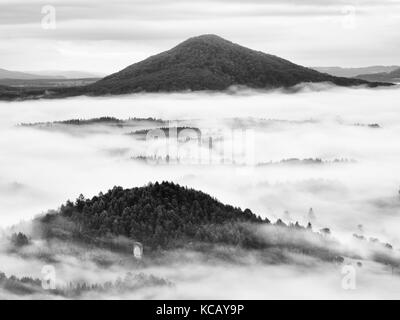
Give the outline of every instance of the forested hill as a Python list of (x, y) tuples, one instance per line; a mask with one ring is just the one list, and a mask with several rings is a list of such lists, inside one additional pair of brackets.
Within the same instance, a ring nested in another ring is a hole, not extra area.
[(259, 89), (288, 88), (304, 83), (310, 83), (329, 82), (339, 86), (347, 87), (364, 85), (369, 87), (386, 86), (392, 85), (391, 83), (377, 82), (370, 82), (360, 79), (337, 77), (308, 68), (302, 66), (276, 56), (253, 50), (239, 45), (215, 35), (208, 34), (191, 38), (168, 50), (131, 65), (92, 84), (70, 87), (54, 87), (32, 88), (0, 87), (0, 100), (32, 99), (49, 98), (60, 98), (85, 95), (94, 96), (128, 94), (140, 92), (161, 92), (212, 91), (224, 91), (233, 86), (242, 86)]
[(234, 85), (240, 85), (252, 88), (271, 89), (269, 88), (290, 87), (305, 82), (331, 82), (340, 86), (356, 86), (360, 85), (377, 86), (382, 84), (375, 84), (362, 80), (336, 77), (301, 66), (276, 56), (253, 50), (234, 43), (215, 35), (203, 35), (188, 39), (170, 50), (151, 57), (143, 61), (134, 64), (87, 87), (92, 95), (117, 94), (123, 94), (135, 92), (163, 92), (211, 90), (225, 90)]
[(82, 195), (74, 202), (69, 201), (55, 214), (49, 214), (41, 218), (42, 225), (46, 226), (46, 236), (55, 236), (61, 228), (64, 234), (67, 229), (72, 232), (72, 236), (83, 238), (108, 238), (119, 236), (142, 242), (145, 246), (153, 248), (167, 248), (179, 246), (188, 241), (194, 241), (248, 246), (253, 239), (246, 239), (247, 232), (242, 227), (244, 223), (253, 223), (258, 224), (270, 222), (255, 215), (248, 209), (243, 211), (239, 208), (223, 204), (205, 193), (167, 182), (148, 184), (144, 187), (125, 189), (116, 186), (105, 194), (101, 193), (91, 199), (85, 199)]
[(356, 78), (368, 81), (380, 81), (398, 83), (400, 82), (400, 68), (397, 69), (390, 72), (386, 72), (370, 74), (362, 74), (357, 76)]

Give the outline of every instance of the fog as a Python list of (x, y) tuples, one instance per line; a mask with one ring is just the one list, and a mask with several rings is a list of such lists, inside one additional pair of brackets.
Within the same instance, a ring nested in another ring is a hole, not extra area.
[[(92, 284), (123, 279), (128, 272), (166, 279), (170, 285), (149, 285), (130, 291), (121, 292), (116, 290), (84, 293), (74, 298), (87, 299), (316, 299), (391, 299), (397, 297), (400, 284), (398, 271), (377, 262), (372, 258), (373, 254), (385, 250), (363, 242), (354, 242), (341, 243), (332, 238), (321, 239), (316, 235), (282, 229), (272, 226), (259, 230), (259, 234), (266, 236), (265, 241), (272, 244), (279, 239), (279, 244), (294, 243), (300, 242), (303, 248), (324, 248), (342, 253), (357, 254), (359, 259), (347, 258), (342, 265), (322, 260), (316, 255), (304, 255), (282, 249), (263, 252), (246, 251), (223, 247), (213, 249), (217, 254), (213, 258), (213, 253), (202, 254), (180, 250), (169, 252), (157, 258), (147, 258), (139, 265), (125, 256), (100, 249), (89, 251), (85, 248), (56, 241), (51, 243), (35, 242), (17, 255), (8, 253), (4, 251), (0, 252), (0, 262), (7, 275), (13, 274), (19, 277), (27, 275), (40, 278), (42, 268), (45, 262), (35, 257), (35, 253), (47, 251), (54, 255), (52, 263), (56, 271), (57, 287), (64, 288), (70, 283), (88, 282)], [(48, 295), (41, 293), (25, 295), (15, 295), (0, 288), (0, 298), (18, 299), (59, 299), (64, 297)], [(355, 290), (343, 290), (343, 281), (348, 272), (346, 266), (355, 272)], [(114, 261), (113, 265), (101, 266), (95, 262), (100, 258), (104, 260)], [(389, 255), (398, 260), (398, 253), (392, 252)], [(231, 258), (225, 259), (220, 258), (222, 253)], [(356, 265), (361, 260), (363, 265)]]
[[(68, 199), (74, 200), (81, 194), (91, 197), (116, 185), (130, 188), (157, 181), (168, 180), (206, 192), (225, 203), (246, 208), (274, 222), (278, 219), (306, 224), (310, 221), (309, 210), (314, 208), (313, 226), (315, 230), (326, 227), (330, 228), (333, 236), (345, 247), (351, 245), (353, 233), (362, 233), (366, 238), (375, 237), (399, 249), (400, 179), (397, 174), (400, 168), (400, 114), (398, 110), (399, 88), (370, 89), (364, 88), (347, 89), (322, 85), (302, 85), (291, 92), (279, 90), (266, 92), (235, 88), (227, 93), (141, 94), (101, 98), (80, 97), (61, 100), (44, 100), (0, 103), (0, 226), (5, 228), (51, 209), (56, 209)], [(196, 268), (190, 263), (184, 263), (176, 268), (150, 268), (148, 272), (163, 276), (179, 284), (175, 287), (127, 297), (190, 298), (244, 298), (268, 298), (348, 297), (352, 298), (393, 296), (400, 283), (384, 266), (371, 261), (361, 270), (361, 289), (353, 294), (342, 290), (340, 268), (331, 264), (319, 262), (278, 266), (250, 262), (245, 265), (219, 266), (201, 265)], [(189, 142), (185, 148), (197, 163), (182, 162), (156, 165), (132, 159), (149, 153), (149, 141), (126, 134), (135, 130), (166, 126), (139, 121), (127, 127), (94, 124), (88, 125), (22, 126), (18, 124), (95, 118), (109, 116), (121, 119), (150, 117), (170, 121), (171, 126), (199, 127), (205, 137), (213, 137), (216, 151), (225, 142), (230, 149), (248, 148), (250, 163), (236, 156), (234, 164), (229, 158), (221, 165), (221, 153), (209, 156), (206, 140), (200, 149)], [(13, 257), (1, 255), (3, 272), (11, 272), (21, 267), (20, 276), (28, 269), (23, 260), (15, 261)], [(321, 159), (321, 163), (281, 162), (290, 158), (305, 159)], [(246, 143), (232, 133), (232, 129), (248, 131)], [(108, 275), (124, 273), (110, 269)], [(302, 288), (313, 286), (306, 294)], [(87, 270), (98, 273), (92, 265)], [(41, 273), (38, 260), (36, 272)], [(77, 271), (80, 263), (72, 264)], [(232, 290), (224, 290), (229, 283)]]

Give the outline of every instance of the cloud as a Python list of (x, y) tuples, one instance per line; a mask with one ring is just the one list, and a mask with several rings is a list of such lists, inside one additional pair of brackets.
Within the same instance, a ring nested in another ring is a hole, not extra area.
[[(345, 261), (356, 267), (358, 291), (350, 293), (341, 289), (342, 274), (340, 267), (300, 254), (273, 251), (264, 257), (243, 252), (237, 257), (242, 264), (221, 263), (209, 264), (191, 252), (176, 252), (163, 264), (138, 270), (129, 265), (116, 265), (107, 269), (95, 262), (102, 256), (118, 262), (120, 258), (95, 250), (80, 252), (79, 248), (61, 243), (37, 243), (37, 249), (31, 248), (24, 253), (58, 251), (57, 269), (61, 280), (100, 282), (124, 276), (127, 270), (141, 271), (172, 281), (176, 286), (121, 294), (113, 293), (113, 298), (242, 298), (244, 292), (255, 298), (381, 298), (397, 296), (399, 285), (397, 277), (393, 277), (389, 268), (372, 260), (382, 256), (383, 246), (370, 247), (370, 242), (356, 242), (351, 235), (360, 232), (358, 225), (363, 225), (364, 236), (377, 238), (394, 246), (390, 259), (398, 259), (396, 249), (400, 247), (398, 211), (400, 207), (398, 192), (400, 182), (393, 172), (399, 172), (400, 154), (398, 144), (400, 133), (400, 118), (396, 103), (400, 98), (400, 88), (369, 89), (363, 88), (352, 89), (324, 86), (304, 86), (294, 94), (278, 90), (266, 92), (249, 90), (226, 93), (141, 94), (113, 97), (95, 98), (81, 97), (62, 100), (49, 100), (0, 103), (0, 181), (1, 225), (5, 227), (23, 220), (28, 221), (38, 214), (58, 207), (68, 199), (74, 200), (81, 192), (88, 198), (117, 185), (127, 188), (146, 185), (149, 181), (168, 180), (206, 192), (225, 203), (246, 208), (274, 221), (279, 218), (307, 224), (311, 207), (316, 218), (312, 222), (315, 231), (328, 226), (344, 251), (362, 257), (363, 267), (357, 267), (357, 258)], [(108, 127), (104, 125), (47, 127), (41, 128), (15, 126), (19, 123), (57, 121), (69, 119), (87, 119), (110, 115), (121, 119), (155, 117), (170, 120), (179, 120), (178, 124), (197, 127), (217, 138), (221, 133), (230, 143), (229, 128), (245, 128), (254, 130), (257, 162), (268, 163), (290, 158), (320, 158), (331, 162), (316, 164), (276, 164), (252, 167), (225, 165), (187, 165), (181, 164), (156, 166), (131, 160), (132, 156), (143, 155), (147, 149), (146, 142), (124, 135), (132, 130), (152, 126), (148, 122), (132, 128)], [(35, 256), (30, 259), (11, 254), (0, 244), (1, 271), (21, 277), (27, 275), (39, 277), (44, 261)], [(281, 243), (295, 243), (314, 248), (318, 245), (313, 238), (297, 238), (298, 234), (277, 234), (266, 229), (265, 240), (271, 242), (279, 238)], [(349, 163), (336, 163), (331, 161), (343, 158), (357, 160)], [(321, 247), (337, 249), (336, 245), (325, 243)], [(378, 122), (380, 129), (367, 127)], [(1, 297), (10, 297), (9, 293), (0, 292)], [(107, 295), (92, 295), (96, 298), (111, 297)]]
[[(0, 146), (2, 150), (0, 174), (3, 206), (2, 223), (8, 224), (29, 218), (48, 209), (55, 208), (68, 199), (75, 199), (80, 193), (90, 196), (119, 184), (125, 187), (142, 186), (150, 181), (171, 180), (203, 190), (217, 197), (224, 202), (250, 209), (271, 219), (282, 218), (285, 211), (289, 211), (292, 218), (303, 222), (310, 208), (314, 208), (320, 228), (328, 226), (337, 231), (353, 232), (360, 222), (370, 228), (371, 236), (375, 234), (391, 242), (400, 241), (390, 226), (400, 224), (395, 214), (399, 207), (397, 196), (399, 181), (391, 174), (398, 169), (398, 118), (395, 103), (398, 89), (360, 89), (326, 88), (321, 91), (305, 90), (295, 94), (252, 92), (229, 94), (151, 94), (104, 98), (74, 98), (65, 100), (29, 101), (13, 104), (3, 103), (0, 112)], [(212, 134), (223, 128), (226, 132), (233, 124), (255, 129), (256, 163), (278, 162), (284, 159), (297, 158), (301, 159), (320, 158), (331, 162), (319, 165), (269, 165), (252, 168), (189, 166), (152, 167), (128, 158), (146, 154), (146, 144), (122, 134), (135, 129), (79, 128), (52, 131), (15, 127), (17, 123), (64, 120), (75, 118), (87, 119), (106, 115), (124, 119), (131, 117), (156, 117), (168, 120), (185, 119), (184, 125), (199, 127)], [(386, 224), (376, 224), (375, 216), (377, 211), (385, 217)], [(383, 129), (375, 129), (355, 125), (378, 123)], [(348, 163), (333, 163), (336, 158), (356, 161)], [(216, 105), (230, 108), (215, 108)], [(240, 117), (240, 122), (231, 119)]]
[[(57, 26), (56, 30), (43, 30), (41, 26), (43, 1), (25, 1), (11, 2), (3, 0), (0, 4), (0, 33), (3, 67), (17, 70), (53, 69), (55, 65), (61, 66), (65, 69), (84, 69), (97, 71), (100, 65), (104, 72), (113, 72), (148, 56), (170, 48), (189, 37), (206, 33), (218, 34), (243, 45), (291, 59), (295, 62), (310, 65), (321, 65), (396, 64), (398, 55), (397, 48), (394, 44), (398, 42), (398, 35), (395, 31), (398, 27), (398, 1), (332, 1), (321, 3), (317, 1), (211, 1), (191, 2), (174, 0), (162, 1), (115, 1), (111, 4), (103, 1), (53, 1), (47, 3), (56, 7)], [(30, 65), (26, 65), (24, 54), (29, 49), (30, 55)], [(66, 45), (70, 46), (73, 54), (63, 49)], [(355, 19), (355, 24), (348, 24), (348, 19)], [(354, 12), (345, 9), (349, 6), (354, 6)], [(105, 53), (113, 48), (112, 56)], [(105, 52), (103, 56), (96, 56), (100, 52)]]

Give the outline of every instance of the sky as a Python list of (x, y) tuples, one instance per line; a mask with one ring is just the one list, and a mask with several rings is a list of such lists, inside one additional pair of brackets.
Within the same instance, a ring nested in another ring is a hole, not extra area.
[(400, 65), (400, 0), (248, 0), (244, 1), (234, 0), (116, 0), (112, 1), (98, 0), (0, 0), (0, 68), (22, 71), (47, 70), (79, 70), (104, 73), (112, 73), (152, 55), (171, 48), (190, 37), (210, 33), (219, 35), (236, 43), (282, 57), (306, 66), (333, 66), (356, 67), (372, 65)]

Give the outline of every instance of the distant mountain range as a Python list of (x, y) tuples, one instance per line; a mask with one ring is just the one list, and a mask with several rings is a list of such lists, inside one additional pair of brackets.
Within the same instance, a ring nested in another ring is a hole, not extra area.
[[(6, 70), (4, 69), (0, 69), (0, 79), (15, 79), (26, 80), (41, 79), (50, 78), (48, 77), (50, 76), (45, 76), (34, 74), (27, 73), (23, 72)], [(50, 77), (51, 78), (55, 79), (54, 78), (54, 77)]]
[(101, 78), (105, 75), (81, 71), (56, 71), (58, 70), (50, 71), (38, 71), (28, 72), (12, 71), (0, 68), (0, 79), (26, 80), (52, 79), (78, 79), (97, 78)]
[(14, 88), (6, 87), (0, 88), (0, 99), (6, 100), (21, 99), (58, 98), (83, 95), (94, 96), (126, 94), (141, 92), (171, 92), (208, 90), (213, 91), (223, 91), (232, 86), (243, 86), (258, 89), (289, 88), (301, 83), (308, 83), (329, 82), (339, 86), (353, 86), (366, 85), (371, 87), (392, 85), (391, 84), (334, 76), (295, 64), (282, 58), (246, 48), (215, 35), (203, 35), (189, 39), (169, 50), (132, 65), (118, 72), (104, 78), (92, 84), (72, 87), (52, 88)]
[(370, 74), (363, 74), (356, 77), (356, 78), (368, 81), (376, 81), (380, 82), (381, 81), (385, 82), (400, 83), (400, 67), (395, 70), (390, 72), (385, 72)]
[(352, 68), (334, 67), (312, 67), (312, 69), (335, 76), (340, 77), (346, 77), (353, 78), (361, 75), (391, 72), (395, 70), (400, 68), (400, 66), (369, 66), (367, 67)]
[(36, 71), (32, 72), (32, 73), (47, 77), (49, 76), (53, 77), (57, 77), (59, 79), (79, 79), (98, 78), (102, 78), (106, 76), (106, 74), (102, 73), (98, 73), (82, 71), (75, 71), (49, 70), (45, 70), (43, 71)]

